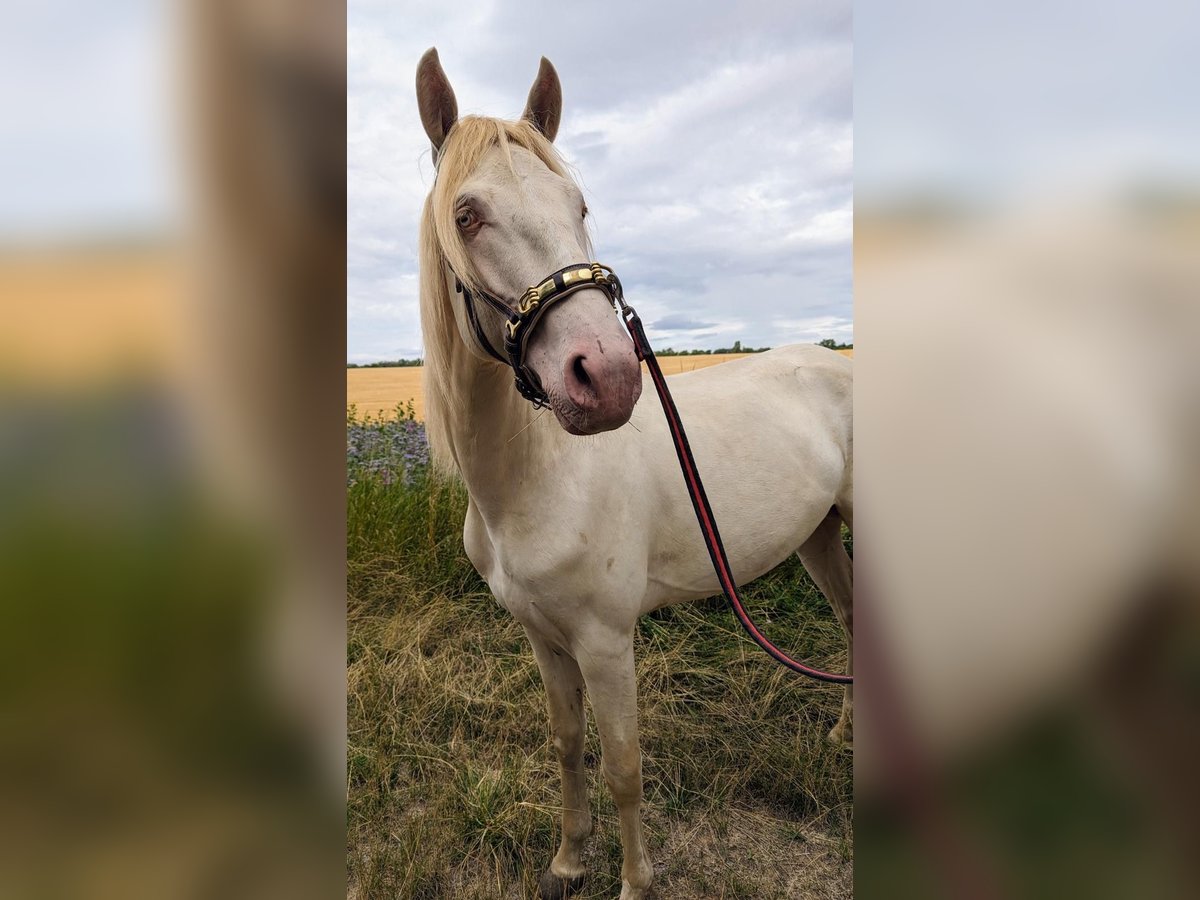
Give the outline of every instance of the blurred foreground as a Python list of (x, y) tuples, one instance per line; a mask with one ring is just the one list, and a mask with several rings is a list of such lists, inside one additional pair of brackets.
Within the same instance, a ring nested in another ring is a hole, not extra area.
[(5, 153), (26, 154), (35, 163), (6, 166), (0, 191), (0, 449), (0, 717), (0, 897), (328, 897), (343, 891), (344, 775), (344, 11), (338, 3), (195, 3), (162, 10), (118, 4), (106, 14), (62, 1), (11, 12), (3, 40), (3, 81), (24, 86)]
[[(896, 895), (895, 878), (911, 885), (905, 896), (926, 897), (943, 887), (951, 896), (1194, 896), (1200, 879), (1195, 811), (1200, 785), (1191, 763), (1200, 751), (1197, 698), (1200, 507), (1195, 460), (1200, 457), (1197, 271), (1200, 205), (1179, 208), (1023, 211), (942, 222), (859, 216), (856, 269), (859, 340), (856, 376), (857, 489), (865, 501), (858, 522), (859, 717), (855, 784), (861, 820), (858, 878), (863, 897)], [(940, 876), (891, 868), (910, 851)]]
[(1200, 755), (1200, 469), (1200, 134), (1187, 110), (1194, 102), (1196, 9), (1169, 3), (987, 7), (924, 3), (902, 11), (871, 2), (856, 6), (856, 378), (857, 596), (856, 893), (857, 897), (1200, 897), (1200, 780), (1193, 764)]

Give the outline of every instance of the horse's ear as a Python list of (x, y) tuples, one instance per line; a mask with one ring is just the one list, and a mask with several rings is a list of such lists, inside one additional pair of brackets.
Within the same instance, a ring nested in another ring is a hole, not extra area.
[(548, 140), (553, 141), (557, 133), (561, 117), (562, 103), (561, 85), (556, 70), (547, 58), (542, 56), (538, 74), (530, 91), (523, 117), (531, 122)]
[(455, 95), (441, 66), (436, 48), (431, 47), (423, 55), (418, 64), (416, 80), (416, 90), (419, 110), (423, 126), (432, 144), (435, 161), (448, 132), (458, 119), (458, 113)]

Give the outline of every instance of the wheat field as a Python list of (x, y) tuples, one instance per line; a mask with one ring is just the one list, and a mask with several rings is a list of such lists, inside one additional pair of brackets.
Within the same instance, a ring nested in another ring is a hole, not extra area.
[[(417, 419), (423, 421), (424, 414), (420, 367), (390, 367), (386, 368), (347, 368), (347, 405), (354, 405), (360, 414), (368, 414), (386, 417), (394, 417), (397, 407), (412, 401)], [(732, 353), (707, 355), (659, 357), (659, 363), (667, 376), (707, 367), (743, 357), (749, 354)], [(840, 350), (844, 355), (853, 356), (853, 350)]]
[(42, 388), (73, 387), (129, 372), (158, 375), (176, 370), (185, 333), (181, 326), (182, 276), (177, 253), (169, 246), (150, 243), (146, 245), (48, 248), (40, 249), (0, 247), (0, 296), (3, 300), (4, 324), (0, 331), (0, 378), (19, 380)]

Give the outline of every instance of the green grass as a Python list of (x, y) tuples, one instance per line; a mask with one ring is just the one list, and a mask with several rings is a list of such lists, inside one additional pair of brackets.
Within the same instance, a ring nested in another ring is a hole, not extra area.
[[(361, 898), (534, 898), (538, 879), (558, 845), (559, 782), (538, 671), (519, 625), (497, 605), (464, 556), (461, 540), (466, 494), (457, 483), (423, 474), (410, 480), (357, 477), (348, 490), (348, 876), (350, 893)], [(840, 709), (841, 690), (807, 681), (785, 671), (747, 641), (721, 599), (657, 611), (641, 620), (637, 648), (647, 834), (659, 900), (731, 897), (849, 897), (852, 860), (851, 756), (824, 740)], [(754, 615), (774, 640), (820, 666), (845, 667), (845, 639), (830, 609), (797, 562), (788, 562), (745, 591)], [(620, 845), (614, 806), (601, 776), (594, 724), (590, 721), (586, 756), (595, 828), (585, 860), (589, 873), (580, 898), (615, 897), (619, 891)]]

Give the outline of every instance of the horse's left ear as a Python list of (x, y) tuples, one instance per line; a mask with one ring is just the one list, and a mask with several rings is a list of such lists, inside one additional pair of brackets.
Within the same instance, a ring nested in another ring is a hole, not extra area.
[(542, 56), (538, 74), (530, 91), (523, 117), (531, 122), (548, 140), (553, 141), (557, 133), (561, 117), (562, 103), (561, 85), (556, 70), (547, 58)]

